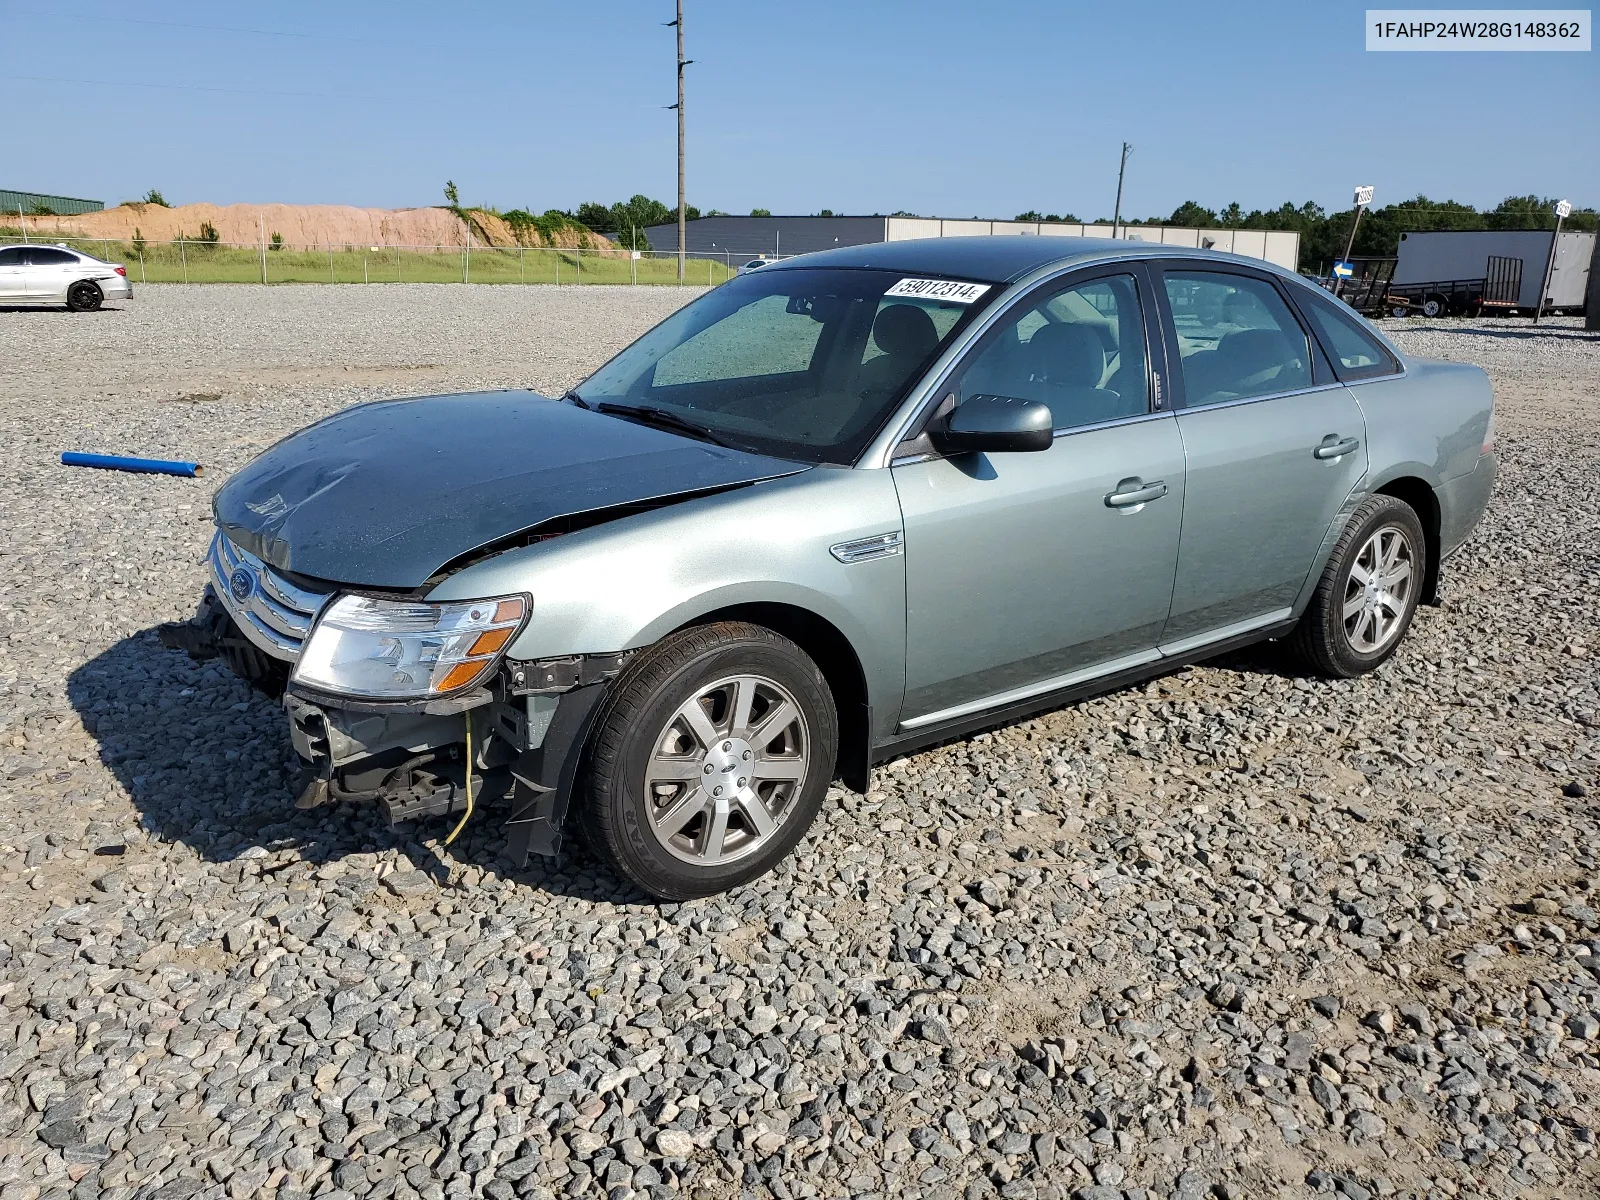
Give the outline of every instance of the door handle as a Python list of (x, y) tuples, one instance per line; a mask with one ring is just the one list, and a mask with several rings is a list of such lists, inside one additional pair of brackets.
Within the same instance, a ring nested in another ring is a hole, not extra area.
[(1134, 508), (1161, 497), (1167, 494), (1168, 489), (1164, 481), (1156, 480), (1147, 484), (1137, 477), (1121, 480), (1114, 490), (1105, 496), (1104, 501), (1107, 507), (1121, 509)]
[(1360, 445), (1360, 439), (1353, 437), (1339, 439), (1337, 435), (1329, 434), (1314, 451), (1314, 455), (1319, 461), (1341, 457), (1358, 449)]

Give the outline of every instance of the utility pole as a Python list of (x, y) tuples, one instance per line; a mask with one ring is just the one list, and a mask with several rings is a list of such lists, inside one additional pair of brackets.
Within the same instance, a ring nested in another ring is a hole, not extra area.
[(681, 285), (685, 279), (686, 233), (685, 165), (684, 74), (684, 68), (693, 61), (684, 59), (683, 1), (677, 0), (675, 21), (667, 24), (676, 28), (677, 56), (677, 103), (670, 107), (677, 111), (678, 235), (678, 280)]
[(1133, 148), (1129, 143), (1122, 142), (1116, 199), (1114, 212), (1113, 233), (1113, 239), (1119, 235), (1120, 219), (1120, 205), (1122, 197), (1126, 162), (1128, 156)]

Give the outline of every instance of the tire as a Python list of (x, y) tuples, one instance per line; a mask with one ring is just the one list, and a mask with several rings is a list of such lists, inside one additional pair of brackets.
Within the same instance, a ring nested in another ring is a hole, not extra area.
[(1430, 318), (1439, 318), (1448, 315), (1448, 302), (1443, 296), (1431, 295), (1424, 299), (1421, 309), (1423, 316)]
[(87, 280), (81, 280), (70, 285), (67, 294), (67, 307), (72, 312), (91, 312), (99, 309), (103, 301), (103, 294), (97, 285)]
[[(1407, 633), (1421, 595), (1427, 564), (1427, 543), (1421, 523), (1412, 507), (1388, 495), (1373, 495), (1356, 509), (1338, 540), (1304, 614), (1287, 640), (1290, 649), (1303, 664), (1321, 674), (1336, 678), (1352, 678), (1376, 669), (1394, 654)], [(1373, 565), (1375, 553), (1391, 564), (1370, 576), (1375, 582), (1365, 585), (1359, 576)], [(1409, 564), (1409, 571), (1397, 581), (1397, 565)]]
[(1391, 315), (1397, 318), (1407, 317), (1411, 309), (1403, 305), (1392, 305), (1389, 311)]
[(690, 629), (668, 637), (628, 664), (597, 715), (580, 826), (588, 843), (622, 875), (659, 900), (684, 900), (725, 891), (764, 874), (789, 854), (813, 822), (833, 776), (838, 744), (838, 719), (830, 690), (819, 668), (797, 645), (765, 628), (740, 622), (725, 622)]

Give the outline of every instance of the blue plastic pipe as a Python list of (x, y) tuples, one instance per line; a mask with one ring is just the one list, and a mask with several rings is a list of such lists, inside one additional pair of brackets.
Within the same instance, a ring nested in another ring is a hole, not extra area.
[(188, 477), (198, 477), (203, 475), (204, 467), (199, 463), (74, 452), (61, 453), (61, 464), (66, 465), (88, 467), (143, 473), (157, 473)]

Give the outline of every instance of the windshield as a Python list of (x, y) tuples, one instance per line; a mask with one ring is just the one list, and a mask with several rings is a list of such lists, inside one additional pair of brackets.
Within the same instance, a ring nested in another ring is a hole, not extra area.
[(738, 276), (676, 313), (614, 358), (572, 393), (590, 407), (621, 405), (661, 411), (738, 448), (804, 461), (852, 464), (912, 384), (965, 324), (1002, 289), (986, 284), (921, 278), (880, 270), (779, 268)]

